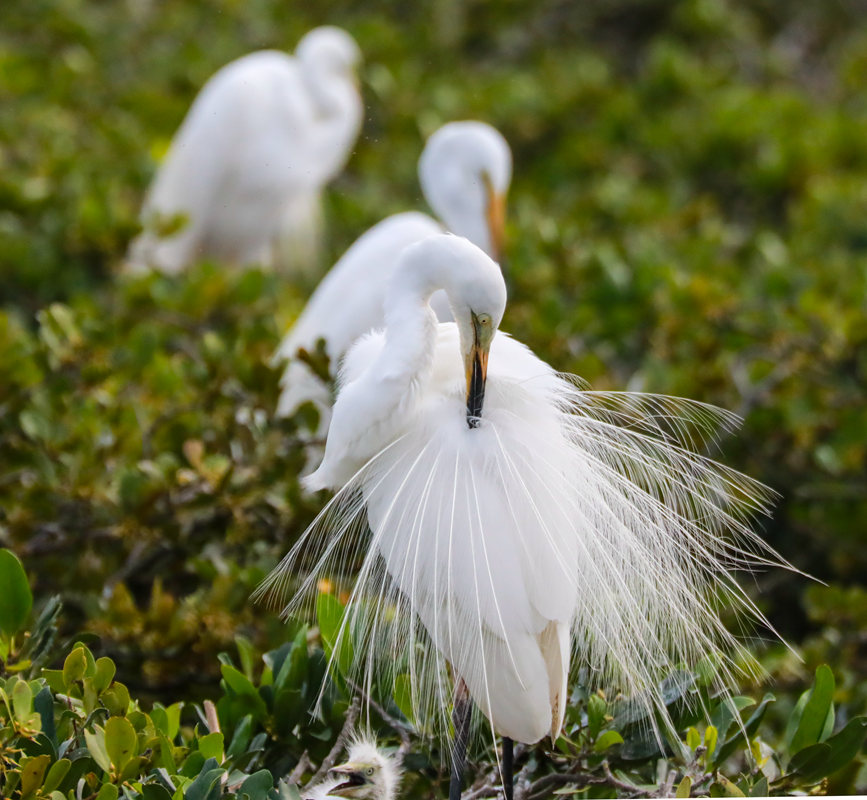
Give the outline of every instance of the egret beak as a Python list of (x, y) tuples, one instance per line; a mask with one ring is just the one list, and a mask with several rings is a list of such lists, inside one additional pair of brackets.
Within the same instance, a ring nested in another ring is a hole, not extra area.
[(486, 314), (477, 315), (471, 311), (473, 334), (473, 344), (465, 358), (465, 363), (467, 386), (467, 423), (470, 428), (476, 428), (481, 415), (484, 400), (489, 351), (494, 332), (491, 317)]
[(506, 206), (506, 195), (496, 192), (488, 175), (485, 173), (483, 177), (487, 197), (486, 218), (492, 250), (491, 255), (503, 268), (504, 265), (505, 228)]
[(337, 785), (329, 789), (329, 796), (350, 798), (354, 797), (357, 789), (366, 785), (367, 779), (365, 776), (365, 765), (351, 762), (333, 767), (329, 772), (330, 776), (342, 780)]

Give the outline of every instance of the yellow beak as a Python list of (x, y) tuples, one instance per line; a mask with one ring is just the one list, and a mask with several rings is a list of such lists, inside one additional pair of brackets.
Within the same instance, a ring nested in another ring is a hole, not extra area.
[(484, 401), (489, 351), (493, 335), (493, 327), (490, 317), (485, 314), (478, 316), (472, 312), (473, 336), (473, 344), (465, 359), (465, 365), (467, 385), (467, 423), (470, 428), (477, 427), (481, 414)]
[(486, 215), (492, 250), (492, 256), (501, 266), (504, 257), (505, 237), (506, 195), (496, 193), (488, 182), (488, 202)]
[(342, 781), (329, 790), (329, 796), (353, 798), (355, 791), (366, 784), (367, 780), (365, 776), (365, 765), (351, 762), (333, 767), (329, 772), (334, 777)]

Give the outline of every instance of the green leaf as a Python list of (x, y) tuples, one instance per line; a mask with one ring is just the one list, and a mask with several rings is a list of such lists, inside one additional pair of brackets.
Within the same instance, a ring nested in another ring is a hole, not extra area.
[(316, 609), (320, 633), (326, 653), (341, 674), (348, 674), (351, 669), (353, 660), (353, 645), (349, 634), (341, 635), (344, 612), (344, 608), (337, 598), (330, 594), (322, 592), (317, 596)]
[(687, 731), (685, 742), (690, 749), (694, 752), (701, 744), (701, 738), (699, 732), (694, 726), (690, 726)]
[(615, 745), (623, 743), (623, 738), (619, 732), (612, 730), (608, 730), (599, 737), (596, 741), (593, 748), (595, 752), (603, 752)]
[(251, 641), (247, 638), (241, 635), (235, 635), (235, 642), (238, 649), (241, 666), (243, 672), (248, 679), (252, 681), (254, 676), (254, 663), (255, 649)]
[(24, 568), (18, 558), (9, 549), (0, 549), (0, 586), (4, 587), (0, 593), (0, 633), (10, 637), (14, 636), (24, 625), (29, 617), (32, 606), (32, 595)]
[(593, 737), (597, 736), (604, 721), (608, 705), (606, 701), (597, 694), (593, 694), (588, 697), (586, 705), (588, 730), (590, 736)]
[(807, 781), (817, 781), (844, 767), (858, 755), (867, 733), (867, 717), (860, 716), (854, 718), (839, 732), (822, 743), (808, 747), (793, 756), (789, 766), (790, 771), (796, 772)]
[(118, 789), (114, 784), (107, 783), (102, 785), (96, 797), (96, 800), (117, 800), (119, 794)]
[(708, 753), (713, 753), (716, 747), (718, 738), (718, 731), (716, 727), (712, 725), (708, 725), (704, 734), (704, 742)]
[(826, 727), (829, 714), (834, 714), (832, 701), (835, 686), (833, 673), (827, 665), (822, 665), (817, 668), (814, 683), (802, 712), (798, 725), (790, 744), (790, 751), (796, 753), (811, 745), (819, 742)]
[(33, 696), (32, 691), (28, 683), (25, 680), (17, 679), (12, 690), (12, 702), (14, 715), (17, 722), (22, 725), (26, 725), (33, 712)]
[(110, 717), (106, 723), (104, 731), (105, 747), (111, 762), (119, 773), (127, 763), (137, 753), (137, 736), (134, 727), (125, 717)]
[(93, 732), (85, 730), (84, 735), (87, 748), (91, 755), (98, 765), (106, 772), (110, 772), (111, 766), (111, 762), (106, 749), (104, 731), (96, 725)]
[(109, 711), (111, 715), (117, 716), (125, 714), (128, 710), (130, 705), (130, 698), (129, 693), (125, 685), (114, 681), (112, 685), (101, 694), (100, 699), (105, 706)]
[(51, 756), (43, 754), (33, 757), (22, 757), (20, 763), (20, 794), (21, 800), (27, 800), (31, 797), (39, 790), (42, 785), (45, 772), (51, 760)]
[(243, 754), (249, 744), (252, 734), (253, 719), (251, 715), (245, 715), (235, 728), (232, 740), (227, 750), (227, 756), (230, 758), (236, 758)]
[(743, 797), (745, 796), (744, 792), (739, 789), (738, 786), (726, 777), (718, 773), (717, 782), (722, 788), (725, 796), (732, 797)]
[(58, 788), (71, 767), (71, 761), (65, 758), (61, 758), (52, 765), (47, 774), (43, 783), (42, 792), (49, 794), (53, 791)]
[(142, 792), (143, 800), (172, 800), (172, 796), (164, 786), (154, 783), (148, 783), (142, 785)]
[(748, 738), (755, 735), (767, 709), (768, 705), (776, 700), (775, 696), (770, 693), (766, 693), (759, 705), (750, 716), (744, 726), (743, 732), (739, 729), (735, 730), (734, 734), (721, 745), (718, 745), (718, 750), (714, 755), (713, 762), (716, 764), (722, 763), (733, 753), (737, 746), (738, 742), (743, 740), (744, 732)]
[(188, 786), (184, 793), (185, 800), (217, 800), (221, 793), (221, 778), (225, 774), (225, 770), (211, 766), (216, 762), (209, 759), (193, 782)]
[(266, 769), (261, 769), (245, 779), (240, 788), (239, 795), (243, 796), (245, 794), (249, 796), (250, 800), (266, 800), (268, 792), (273, 788), (274, 782), (271, 773)]
[(100, 693), (109, 687), (114, 677), (116, 670), (114, 662), (109, 657), (102, 657), (95, 661), (95, 673), (92, 679), (93, 688)]
[(218, 763), (222, 761), (223, 757), (223, 750), (224, 738), (222, 732), (214, 732), (198, 738), (198, 750), (207, 758), (214, 758)]
[(48, 687), (43, 687), (38, 693), (34, 699), (33, 706), (35, 710), (39, 715), (41, 719), (41, 730), (56, 747), (57, 739), (54, 718), (54, 703), (51, 691)]
[(267, 716), (267, 708), (264, 701), (250, 680), (233, 666), (226, 664), (221, 664), (221, 672), (224, 680), (229, 690), (239, 696), (245, 698), (248, 711), (258, 720), (264, 720)]
[[(714, 709), (711, 715), (711, 723), (718, 733), (718, 740), (720, 744), (724, 742), (733, 722), (740, 719), (740, 712), (746, 708), (756, 704), (752, 698), (741, 696), (736, 696), (722, 699)], [(712, 761), (716, 760), (715, 748), (708, 745), (708, 752), (711, 756)]]
[(806, 747), (795, 754), (791, 759), (789, 765), (789, 772), (798, 774), (806, 780), (820, 780), (824, 775), (824, 766), (828, 761), (831, 754), (831, 747), (826, 743), (817, 743)]
[(70, 653), (65, 660), (63, 668), (63, 678), (67, 691), (73, 686), (76, 681), (80, 680), (84, 677), (87, 666), (87, 658), (83, 647), (77, 647)]
[(398, 708), (407, 720), (414, 724), (411, 678), (410, 675), (405, 673), (397, 676), (394, 682), (394, 701)]
[(688, 776), (685, 776), (679, 783), (675, 794), (675, 798), (689, 798), (691, 794), (692, 782)]

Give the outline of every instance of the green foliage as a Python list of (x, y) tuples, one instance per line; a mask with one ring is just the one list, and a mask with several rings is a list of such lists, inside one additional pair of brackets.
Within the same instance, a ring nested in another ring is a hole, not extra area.
[[(600, 388), (636, 388), (690, 396), (731, 408), (745, 416), (745, 431), (720, 443), (720, 458), (775, 487), (782, 495), (764, 534), (785, 556), (829, 584), (756, 574), (746, 589), (805, 660), (776, 645), (754, 644), (774, 680), (773, 696), (749, 686), (731, 707), (701, 696), (703, 677), (672, 678), (672, 698), (705, 702), (704, 713), (680, 718), (686, 755), (664, 755), (677, 795), (800, 790), (829, 770), (827, 789), (840, 793), (867, 789), (861, 745), (867, 693), (863, 632), (867, 625), (866, 550), (867, 376), (867, 107), (863, 87), (867, 40), (857, 4), (715, 0), (590, 0), (580, 3), (365, 2), (287, 3), (283, 0), (106, 3), (95, 0), (12, 0), (3, 5), (0, 32), (0, 481), (0, 541), (28, 565), (36, 608), (16, 556), (0, 552), (0, 656), (12, 710), (0, 703), (14, 737), (0, 740), (3, 769), (15, 763), (14, 796), (81, 790), (103, 800), (134, 791), (162, 800), (183, 788), (197, 798), (242, 788), (221, 780), (235, 768), (254, 797), (308, 749), (320, 760), (337, 723), (308, 720), (328, 657), (335, 666), (323, 708), (344, 708), (342, 672), (357, 655), (349, 638), (334, 638), (342, 613), (335, 598), (320, 599), (318, 629), (284, 628), (275, 615), (249, 604), (249, 594), (320, 508), (298, 490), (317, 419), (309, 407), (290, 420), (274, 420), (279, 372), (268, 364), (282, 332), (302, 308), (308, 289), (255, 270), (235, 274), (205, 263), (176, 278), (123, 276), (120, 268), (147, 183), (198, 88), (222, 64), (256, 47), (291, 48), (306, 29), (326, 21), (348, 27), (364, 51), (365, 129), (346, 171), (326, 197), (327, 262), (385, 214), (420, 206), (414, 166), (425, 136), (446, 120), (479, 117), (500, 127), (515, 151), (515, 177), (509, 204), (507, 328), (561, 370), (578, 373)], [(580, 794), (612, 794), (609, 777), (645, 788), (669, 781), (653, 764), (660, 751), (619, 699), (583, 695), (579, 681), (559, 763), (531, 750), (533, 778), (578, 764), (609, 784), (587, 784)], [(114, 717), (164, 736), (147, 766), (100, 747)], [(420, 743), (411, 755), (412, 788), (419, 797), (438, 788), (440, 755)], [(223, 730), (195, 732), (194, 703), (215, 697)], [(412, 682), (402, 675), (389, 711), (409, 713)], [(60, 657), (55, 653), (58, 595), (64, 600)], [(159, 769), (180, 776), (174, 789), (161, 783)], [(308, 358), (321, 375), (327, 364), (320, 350)], [(493, 756), (477, 752), (481, 773)], [(237, 661), (218, 657), (237, 646)]]
[[(149, 712), (115, 677), (115, 665), (106, 657), (95, 658), (89, 646), (75, 642), (62, 659), (62, 668), (33, 670), (29, 678), (4, 666), (0, 676), (0, 790), (12, 800), (71, 800), (78, 797), (176, 800), (225, 797), (253, 800), (284, 800), (298, 796), (284, 777), (293, 771), (293, 783), (324, 758), (344, 724), (349, 707), (337, 683), (326, 679), (327, 654), (311, 643), (309, 629), (293, 623), (291, 640), (257, 660), (248, 642), (239, 639), (240, 670), (225, 653), (220, 655), (222, 678), (217, 703), (151, 703)], [(563, 733), (552, 756), (530, 751), (521, 774), (531, 783), (533, 796), (546, 796), (556, 788), (561, 796), (601, 796), (597, 792), (614, 790), (639, 795), (676, 788), (676, 796), (750, 796), (810, 791), (828, 777), (853, 768), (867, 733), (867, 717), (854, 717), (834, 733), (834, 674), (823, 664), (791, 714), (786, 735), (772, 746), (765, 737), (764, 713), (774, 696), (768, 695), (758, 704), (750, 697), (713, 698), (707, 678), (685, 673), (672, 677), (663, 688), (674, 724), (668, 735), (657, 735), (644, 709), (628, 700), (587, 692), (580, 676), (572, 691)], [(428, 796), (440, 782), (430, 744), (419, 739), (405, 756), (407, 796)], [(404, 732), (390, 714), (378, 732), (381, 747)], [(342, 615), (340, 600), (319, 597), (318, 607)], [(480, 761), (472, 768), (481, 775), (488, 768)]]

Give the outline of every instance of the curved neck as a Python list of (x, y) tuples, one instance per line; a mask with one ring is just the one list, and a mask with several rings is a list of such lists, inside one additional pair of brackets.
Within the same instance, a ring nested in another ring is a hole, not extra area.
[(378, 371), (381, 377), (394, 380), (404, 380), (414, 385), (422, 385), (431, 373), (436, 340), (437, 318), (429, 304), (430, 296), (438, 287), (428, 282), (415, 280), (418, 274), (404, 270), (397, 273), (386, 298), (385, 331), (385, 343), (379, 359), (382, 369)]
[(352, 80), (347, 77), (309, 67), (303, 71), (304, 81), (316, 114), (316, 123), (310, 143), (311, 153), (308, 164), (314, 166), (320, 180), (330, 180), (343, 168), (358, 134), (362, 119), (363, 110), (359, 94)]

